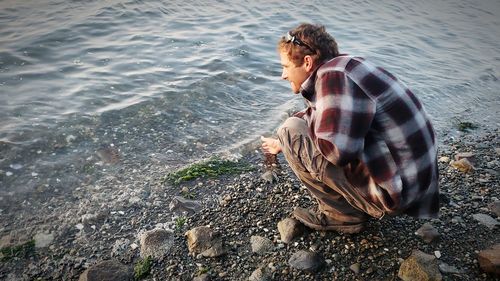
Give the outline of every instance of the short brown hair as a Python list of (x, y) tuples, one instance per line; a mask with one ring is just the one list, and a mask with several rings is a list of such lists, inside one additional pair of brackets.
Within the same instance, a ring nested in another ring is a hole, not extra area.
[(290, 35), (294, 36), (311, 48), (294, 44), (291, 42), (287, 42), (286, 37), (282, 37), (278, 43), (278, 51), (285, 51), (288, 55), (289, 59), (297, 66), (302, 65), (304, 56), (308, 55), (312, 56), (315, 62), (328, 60), (338, 56), (339, 53), (337, 44), (335, 40), (331, 35), (327, 33), (323, 25), (316, 25), (303, 23), (290, 31)]

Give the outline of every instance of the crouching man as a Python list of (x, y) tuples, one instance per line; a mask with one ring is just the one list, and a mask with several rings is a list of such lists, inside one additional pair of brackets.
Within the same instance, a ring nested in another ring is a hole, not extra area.
[(278, 130), (278, 139), (262, 137), (262, 147), (265, 153), (277, 154), (282, 152), (290, 167), (319, 203), (316, 211), (297, 207), (293, 213), (295, 218), (310, 228), (323, 231), (333, 230), (348, 233), (360, 233), (369, 217), (381, 218), (386, 214), (391, 215), (406, 214), (421, 218), (436, 217), (439, 211), (437, 153), (434, 130), (429, 119), (417, 97), (390, 73), (360, 57), (339, 53), (336, 42), (323, 26), (308, 24), (301, 24), (281, 38), (278, 45), (282, 68), (282, 78), (290, 83), (292, 91), (303, 96), (307, 105), (304, 110), (287, 119)]

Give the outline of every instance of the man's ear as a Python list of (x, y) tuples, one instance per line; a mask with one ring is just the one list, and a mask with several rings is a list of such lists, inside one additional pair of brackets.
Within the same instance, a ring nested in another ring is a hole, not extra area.
[(309, 55), (306, 55), (304, 58), (304, 62), (305, 70), (309, 72), (310, 71), (312, 71), (314, 62), (313, 58)]

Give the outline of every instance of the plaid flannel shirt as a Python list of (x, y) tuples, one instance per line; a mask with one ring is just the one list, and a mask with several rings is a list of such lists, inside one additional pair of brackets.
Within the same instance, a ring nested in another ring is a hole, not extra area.
[(342, 167), (348, 180), (364, 198), (381, 207), (389, 214), (403, 213), (422, 218), (436, 217), (439, 209), (438, 184), (437, 151), (434, 131), (428, 117), (416, 96), (392, 75), (382, 68), (376, 67), (362, 58), (342, 55), (320, 65), (302, 85), (301, 92), (307, 103), (307, 108), (294, 115), (306, 120), (309, 127), (310, 135), (319, 150), (328, 161), (337, 166)]

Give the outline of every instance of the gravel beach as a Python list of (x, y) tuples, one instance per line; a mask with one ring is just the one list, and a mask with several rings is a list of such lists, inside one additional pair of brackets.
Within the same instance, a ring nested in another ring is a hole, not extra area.
[[(83, 184), (68, 196), (56, 196), (30, 209), (28, 200), (17, 210), (13, 208), (0, 212), (1, 280), (98, 280), (81, 276), (84, 271), (107, 259), (123, 266), (125, 276), (133, 276), (133, 268), (148, 256), (153, 256), (149, 273), (141, 276), (142, 280), (398, 280), (398, 273), (402, 263), (416, 250), (434, 256), (443, 280), (499, 280), (493, 275), (485, 272), (479, 265), (478, 254), (500, 242), (498, 203), (500, 199), (499, 178), (500, 141), (498, 128), (478, 135), (470, 133), (447, 138), (441, 142), (439, 158), (441, 203), (439, 219), (421, 220), (405, 216), (369, 220), (367, 229), (359, 234), (345, 234), (305, 230), (290, 241), (283, 241), (278, 226), (279, 222), (290, 217), (294, 207), (312, 207), (315, 203), (281, 157), (278, 166), (266, 166), (258, 148), (238, 161), (252, 165), (253, 170), (234, 175), (225, 175), (214, 178), (203, 178), (177, 185), (165, 182), (164, 177), (170, 172), (155, 163), (133, 168), (114, 163), (108, 164), (118, 172), (90, 184)], [(197, 253), (188, 248), (186, 233), (199, 226), (209, 226), (221, 247), (221, 254), (217, 251)], [(300, 269), (294, 262), (304, 253), (309, 253), (309, 269)], [(416, 233), (426, 222), (434, 236), (429, 238)], [(151, 231), (155, 231), (156, 239), (146, 240)], [(266, 179), (261, 176), (270, 171), (276, 174)], [(160, 246), (147, 248), (147, 243)]]

